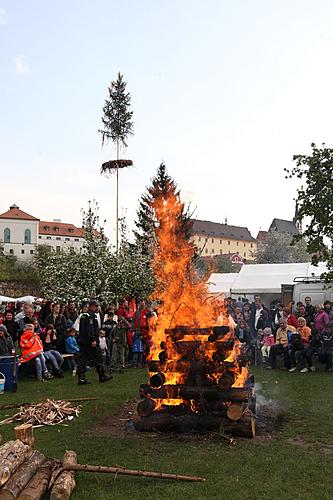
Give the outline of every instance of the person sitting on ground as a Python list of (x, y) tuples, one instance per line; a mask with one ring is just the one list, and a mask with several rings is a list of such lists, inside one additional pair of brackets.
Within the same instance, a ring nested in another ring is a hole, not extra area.
[(69, 329), (68, 328), (65, 343), (66, 352), (69, 354), (74, 354), (73, 359), (68, 359), (72, 373), (73, 376), (75, 376), (77, 371), (77, 362), (79, 351), (79, 346), (77, 342), (76, 335), (76, 329), (73, 327)]
[(20, 363), (26, 363), (34, 359), (37, 375), (38, 381), (48, 380), (53, 378), (47, 369), (45, 358), (43, 352), (43, 345), (39, 335), (34, 332), (34, 328), (33, 324), (28, 324), (24, 326), (22, 335), (20, 340), (21, 354)]
[(18, 338), (18, 333), (19, 327), (18, 323), (14, 320), (12, 311), (11, 310), (7, 310), (5, 314), (5, 319), (3, 323), (12, 339), (14, 344), (15, 344)]
[(320, 336), (321, 338), (321, 348), (318, 356), (318, 360), (326, 365), (326, 369), (329, 373), (333, 371), (333, 323), (331, 321), (325, 325), (323, 332)]
[(285, 368), (289, 370), (290, 368), (290, 363), (288, 351), (288, 333), (292, 333), (296, 331), (294, 327), (287, 324), (287, 318), (281, 318), (279, 324), (279, 328), (276, 334), (275, 344), (271, 347), (269, 355), (269, 364), (268, 369), (274, 369), (276, 365), (276, 355), (283, 354)]
[(322, 334), (324, 330), (326, 325), (329, 321), (329, 317), (327, 313), (324, 309), (324, 305), (322, 304), (318, 304), (315, 306), (316, 312), (314, 319), (314, 328), (320, 333), (318, 334)]
[(273, 345), (274, 345), (275, 341), (271, 328), (267, 327), (263, 330), (263, 334), (261, 344), (262, 344), (261, 351), (264, 364), (268, 362), (270, 350)]
[(13, 341), (7, 330), (6, 326), (2, 325), (0, 325), (0, 356), (12, 356), (14, 350), (15, 350)]
[[(291, 367), (288, 372), (294, 372), (297, 368), (297, 364), (302, 374), (305, 373), (309, 370), (306, 366), (306, 358), (308, 353), (309, 345), (311, 334), (311, 329), (306, 326), (306, 320), (302, 317), (298, 317), (298, 326), (296, 332), (291, 337), (291, 343), (289, 353)], [(315, 371), (313, 366), (310, 371)]]
[(52, 324), (46, 326), (44, 333), (39, 334), (43, 343), (44, 355), (45, 359), (51, 363), (52, 367), (52, 373), (59, 378), (63, 378), (63, 373), (61, 367), (64, 361), (63, 357), (57, 349), (57, 334)]

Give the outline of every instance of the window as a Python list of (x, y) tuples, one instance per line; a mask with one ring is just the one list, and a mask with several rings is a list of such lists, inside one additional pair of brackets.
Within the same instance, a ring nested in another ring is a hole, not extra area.
[(222, 254), (222, 249), (220, 249), (220, 254)]
[(214, 239), (212, 237), (211, 242), (214, 243)]
[(24, 243), (27, 244), (31, 244), (31, 231), (30, 229), (26, 229), (24, 235)]
[(78, 242), (80, 240), (77, 238), (73, 238), (75, 239), (73, 240)]
[(65, 240), (67, 241), (71, 241), (69, 240), (71, 239), (66, 237)]
[(30, 254), (33, 255), (34, 254), (34, 250), (30, 250)]
[(205, 242), (208, 242), (208, 238), (205, 238)]
[(5, 228), (4, 231), (4, 243), (10, 243), (10, 230), (9, 228)]
[(246, 257), (246, 252), (244, 252), (244, 257)]
[(228, 245), (230, 245), (230, 241), (228, 241)]
[(21, 251), (21, 254), (24, 254), (25, 252), (25, 250), (23, 248)]
[(61, 240), (61, 237), (56, 237), (56, 240)]
[(220, 244), (222, 244), (222, 240), (220, 238)]
[(246, 245), (246, 243), (244, 243), (244, 248)]
[(206, 247), (205, 252), (206, 253), (208, 253), (208, 249)]
[(43, 237), (39, 235), (39, 237), (37, 238), (41, 239)]
[(251, 248), (253, 248), (253, 244), (251, 243), (250, 247), (251, 245)]
[(14, 254), (14, 250), (12, 249), (10, 249), (9, 252), (10, 254)]
[(56, 253), (60, 253), (60, 246), (56, 246)]
[(214, 254), (214, 249), (212, 249), (212, 254)]
[(51, 236), (47, 236), (46, 239), (50, 240), (51, 238)]
[(239, 243), (238, 240), (236, 244), (238, 247)]

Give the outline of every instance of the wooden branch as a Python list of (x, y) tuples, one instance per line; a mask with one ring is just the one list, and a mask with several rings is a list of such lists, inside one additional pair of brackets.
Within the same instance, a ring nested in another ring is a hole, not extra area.
[(29, 447), (18, 440), (14, 441), (10, 441), (0, 448), (0, 486), (3, 486), (9, 479), (12, 474), (17, 470), (20, 465), (24, 462), (27, 455), (30, 450)]
[(45, 459), (44, 455), (37, 451), (31, 451), (26, 457), (24, 461), (10, 478), (0, 491), (0, 500), (9, 500), (16, 499), (20, 493), (27, 485)]
[(126, 475), (134, 476), (151, 477), (161, 479), (173, 479), (178, 481), (203, 482), (207, 479), (200, 477), (190, 476), (147, 471), (139, 470), (133, 470), (120, 467), (97, 466), (85, 464), (77, 464), (75, 465), (66, 465), (64, 468), (68, 470), (86, 472), (91, 472), (110, 473)]
[(20, 440), (21, 441), (32, 448), (34, 448), (35, 439), (34, 437), (32, 424), (21, 424), (23, 425), (16, 426), (14, 429), (16, 439)]
[(23, 490), (19, 496), (17, 500), (41, 500), (47, 491), (48, 489), (54, 462), (51, 460), (46, 460), (41, 466)]
[[(33, 404), (38, 404), (44, 402), (46, 402), (46, 400), (40, 400), (42, 401), (34, 402), (24, 402), (12, 404), (8, 404), (0, 405), (0, 410), (10, 409), (19, 408), (22, 406)], [(92, 401), (98, 399), (95, 397), (86, 397), (84, 398), (68, 398), (60, 400), (59, 401), (79, 402), (84, 401)]]
[(66, 500), (70, 498), (70, 496), (76, 485), (74, 477), (73, 467), (75, 467), (77, 463), (77, 454), (73, 451), (66, 451), (64, 455), (63, 462), (63, 470), (57, 478), (54, 483), (51, 492), (50, 496), (50, 500)]

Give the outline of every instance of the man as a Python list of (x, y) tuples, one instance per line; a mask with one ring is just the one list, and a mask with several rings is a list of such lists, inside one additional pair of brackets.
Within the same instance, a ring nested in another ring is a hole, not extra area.
[(316, 313), (315, 307), (312, 305), (311, 301), (311, 297), (307, 296), (306, 298), (305, 296), (305, 304), (306, 314), (304, 317), (311, 323), (307, 326), (310, 326), (314, 321), (314, 317)]
[(15, 315), (15, 320), (18, 324), (22, 318), (23, 319), (26, 315), (26, 312), (30, 309), (32, 308), (32, 304), (27, 302), (25, 302), (20, 312)]
[(18, 339), (19, 341), (25, 326), (28, 324), (33, 324), (34, 322), (34, 313), (33, 308), (30, 304), (25, 304), (24, 309), (24, 315), (19, 321), (18, 335)]
[(283, 353), (284, 360), (284, 364), (285, 368), (289, 370), (291, 368), (289, 356), (288, 337), (288, 333), (291, 334), (297, 331), (294, 327), (287, 324), (287, 320), (285, 318), (281, 318), (279, 324), (279, 328), (276, 333), (276, 337), (275, 344), (271, 347), (269, 355), (269, 364), (268, 369), (274, 369), (276, 365), (276, 356)]
[(103, 365), (103, 359), (100, 347), (99, 346), (99, 328), (96, 315), (99, 308), (98, 303), (94, 300), (90, 300), (88, 307), (88, 312), (83, 313), (80, 320), (79, 329), (79, 342), (80, 350), (77, 369), (78, 379), (78, 385), (84, 385), (90, 383), (86, 380), (85, 373), (86, 373), (87, 361), (92, 362), (96, 369), (99, 376), (99, 382), (103, 383), (112, 379), (112, 375), (106, 377)]
[(6, 328), (4, 325), (0, 325), (0, 356), (12, 356), (12, 355), (14, 349), (14, 345), (13, 341)]
[(323, 331), (321, 335), (321, 348), (319, 352), (318, 360), (326, 365), (326, 370), (332, 373), (333, 369), (333, 323), (329, 321), (325, 326)]

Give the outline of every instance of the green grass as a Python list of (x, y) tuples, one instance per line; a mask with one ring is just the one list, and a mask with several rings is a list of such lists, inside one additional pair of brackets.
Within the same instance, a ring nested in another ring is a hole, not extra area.
[[(137, 395), (139, 384), (146, 380), (145, 370), (132, 370), (116, 375), (111, 383), (99, 384), (94, 373), (89, 372), (88, 377), (93, 383), (89, 386), (77, 386), (73, 378), (67, 373), (64, 380), (53, 380), (43, 384), (31, 380), (20, 381), (18, 394), (7, 394), (0, 396), (0, 404), (23, 401), (38, 400), (48, 397), (56, 398), (96, 396), (96, 401), (82, 403), (83, 409), (79, 418), (69, 423), (68, 427), (58, 426), (35, 429), (36, 447), (49, 456), (61, 457), (66, 449), (77, 450), (78, 462), (105, 465), (120, 465), (130, 468), (203, 476), (207, 478), (207, 483), (184, 483), (132, 477), (77, 473), (77, 487), (72, 499), (141, 499), (148, 500), (171, 499), (290, 499), (331, 499), (333, 495), (332, 463), (333, 451), (333, 375), (322, 372), (303, 374), (275, 370), (271, 372), (259, 369), (255, 370), (256, 381), (261, 382), (265, 396), (276, 401), (284, 408), (285, 415), (281, 429), (271, 438), (248, 440), (238, 439), (236, 445), (230, 448), (224, 440), (194, 439), (180, 439), (170, 436), (149, 437), (143, 434), (130, 434), (125, 436), (113, 436), (93, 433), (93, 428), (125, 401)], [(6, 440), (13, 437), (13, 425), (0, 427), (0, 432)], [(1, 410), (0, 415), (1, 419), (11, 414), (12, 410)], [(289, 442), (294, 439), (296, 444)]]

